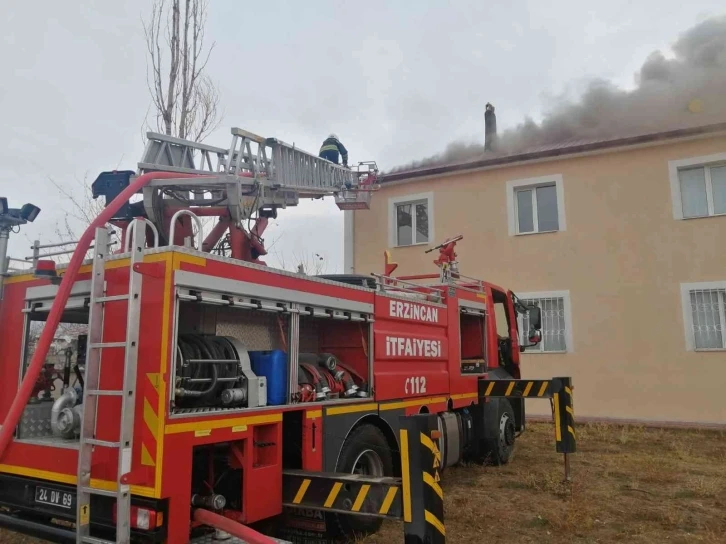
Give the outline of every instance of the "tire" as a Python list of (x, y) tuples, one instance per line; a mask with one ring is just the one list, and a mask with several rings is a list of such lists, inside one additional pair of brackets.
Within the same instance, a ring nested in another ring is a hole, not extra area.
[[(352, 432), (346, 440), (341, 450), (336, 470), (337, 472), (365, 474), (376, 477), (393, 476), (393, 460), (390, 447), (382, 431), (372, 424), (363, 424)], [(382, 524), (382, 519), (372, 517), (335, 514), (335, 518), (341, 536), (351, 538), (377, 532)]]
[(484, 409), (485, 438), (481, 441), (481, 457), (484, 462), (495, 465), (506, 465), (513, 456), (515, 440), (515, 413), (507, 398), (498, 398), (487, 404)]

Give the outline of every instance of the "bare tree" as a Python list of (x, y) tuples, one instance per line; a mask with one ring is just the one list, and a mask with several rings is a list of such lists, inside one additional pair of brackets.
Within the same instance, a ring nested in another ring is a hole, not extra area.
[(282, 253), (273, 250), (272, 253), (277, 260), (281, 269), (292, 271), (309, 275), (319, 275), (331, 272), (330, 264), (324, 256), (318, 253), (312, 252), (308, 253), (304, 252), (293, 251), (289, 259)]
[(209, 47), (205, 47), (205, 30), (208, 0), (154, 0), (150, 17), (143, 25), (148, 53), (148, 63), (147, 82), (152, 100), (157, 131), (181, 138), (201, 141), (218, 126), (221, 119), (219, 108), (219, 95), (216, 86), (205, 72), (211, 53), (215, 46), (214, 41)]
[[(220, 124), (221, 119), (218, 90), (205, 71), (215, 44), (205, 46), (205, 32), (208, 4), (208, 0), (154, 0), (147, 20), (142, 21), (148, 53), (147, 82), (151, 99), (151, 106), (147, 112), (147, 124), (151, 115), (155, 120), (155, 130), (176, 137), (201, 141)], [(57, 223), (53, 234), (58, 241), (78, 240), (79, 232), (93, 220), (104, 207), (104, 202), (92, 198), (91, 185), (85, 177), (72, 183), (63, 183), (50, 179), (62, 198), (68, 202), (65, 217)], [(209, 222), (204, 220), (206, 230)]]
[[(86, 174), (83, 179), (75, 178), (73, 184), (64, 184), (48, 176), (48, 181), (56, 188), (60, 197), (68, 202), (69, 206), (63, 208), (65, 213), (62, 219), (57, 220), (53, 231), (48, 233), (50, 239), (40, 239), (41, 243), (54, 242), (74, 242), (78, 240), (84, 228), (91, 223), (104, 207), (104, 202), (93, 198), (91, 185)], [(70, 261), (70, 254), (55, 256), (56, 262), (63, 263)], [(110, 229), (113, 236), (118, 236), (118, 229), (114, 227)], [(73, 249), (73, 245), (68, 245), (67, 249)], [(41, 255), (48, 250), (41, 250)], [(118, 239), (111, 241), (117, 243)], [(86, 257), (90, 257), (90, 252)]]
[(77, 240), (79, 236), (73, 223), (78, 223), (84, 226), (89, 225), (96, 216), (100, 213), (104, 206), (102, 202), (93, 198), (91, 186), (86, 175), (83, 179), (76, 178), (73, 185), (64, 185), (49, 176), (48, 181), (57, 189), (61, 197), (69, 201), (70, 207), (63, 219), (57, 222), (54, 233), (58, 240), (63, 241)]

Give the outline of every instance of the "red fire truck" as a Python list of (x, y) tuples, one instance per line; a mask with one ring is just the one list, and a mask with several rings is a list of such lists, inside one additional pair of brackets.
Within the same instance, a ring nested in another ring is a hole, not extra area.
[[(524, 397), (572, 394), (569, 382), (520, 380), (518, 312), (527, 314), (529, 342), (540, 341), (539, 308), (525, 308), (511, 291), (459, 274), (452, 239), (439, 246), (438, 274), (396, 279), (387, 256), (384, 274), (311, 276), (265, 267), (263, 235), (268, 220), (301, 199), (333, 195), (341, 209), (366, 209), (377, 182), (375, 163), (362, 163), (355, 169), (340, 167), (278, 140), (232, 128), (232, 144), (227, 150), (152, 133), (137, 172), (104, 172), (93, 184), (94, 196), (105, 196), (107, 206), (80, 240), (67, 267), (55, 266), (35, 243), (32, 272), (5, 275), (0, 312), (0, 525), (57, 541), (86, 542), (210, 542), (210, 525), (254, 542), (270, 542), (257, 533), (237, 529), (267, 521), (291, 530), (282, 536), (298, 541), (325, 531), (343, 536), (376, 530), (385, 516), (409, 520), (419, 498), (406, 486), (412, 453), (404, 441), (406, 415), (427, 414), (435, 427), (431, 440), (420, 435), (440, 469), (465, 461), (508, 463), (516, 437), (525, 427)], [(574, 422), (557, 423), (558, 452), (574, 451)], [(443, 521), (426, 509), (425, 520), (443, 535)], [(423, 480), (441, 498), (437, 469)], [(217, 218), (205, 239), (201, 218)], [(507, 325), (505, 334), (494, 325), (497, 314)], [(561, 412), (569, 418), (572, 403), (566, 399)], [(572, 446), (559, 451), (571, 430)]]

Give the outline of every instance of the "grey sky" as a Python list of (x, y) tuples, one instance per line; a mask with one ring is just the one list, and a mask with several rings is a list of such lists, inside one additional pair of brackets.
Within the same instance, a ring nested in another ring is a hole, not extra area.
[[(221, 127), (206, 142), (227, 147), (229, 126), (237, 126), (315, 151), (326, 134), (334, 130), (349, 148), (352, 161), (374, 159), (385, 169), (439, 152), (451, 141), (483, 139), (483, 112), (486, 101), (496, 104), (500, 130), (520, 123), (527, 114), (539, 118), (553, 96), (564, 93), (575, 98), (592, 77), (606, 78), (625, 88), (633, 86), (633, 76), (651, 51), (668, 49), (680, 33), (709, 16), (726, 13), (723, 0), (570, 2), (560, 1), (382, 1), (250, 2), (211, 0), (207, 33), (217, 43), (207, 72), (218, 84), (225, 116)], [(0, 23), (0, 123), (0, 193), (17, 206), (28, 200), (44, 208), (36, 223), (11, 238), (11, 255), (27, 254), (27, 237), (48, 240), (68, 203), (61, 200), (47, 177), (73, 186), (75, 178), (94, 178), (102, 169), (133, 168), (141, 153), (141, 129), (149, 101), (146, 86), (145, 46), (139, 20), (149, 7), (147, 0), (119, 2), (7, 2)], [(316, 202), (282, 212), (266, 238), (289, 263), (293, 255), (321, 253), (339, 272), (342, 268), (342, 216), (331, 202)]]

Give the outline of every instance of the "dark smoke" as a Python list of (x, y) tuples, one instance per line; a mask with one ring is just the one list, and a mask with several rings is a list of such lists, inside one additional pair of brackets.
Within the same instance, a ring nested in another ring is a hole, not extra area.
[[(441, 154), (395, 168), (393, 172), (447, 164), (460, 163), (568, 143), (592, 141), (705, 125), (726, 121), (726, 16), (707, 20), (683, 33), (672, 47), (674, 58), (668, 59), (659, 51), (652, 53), (635, 76), (637, 87), (634, 91), (624, 91), (603, 80), (593, 80), (577, 102), (561, 100), (547, 111), (540, 125), (528, 117), (519, 125), (500, 134), (495, 152), (486, 151), (481, 143), (452, 142)], [(498, 109), (499, 122), (505, 113)]]

